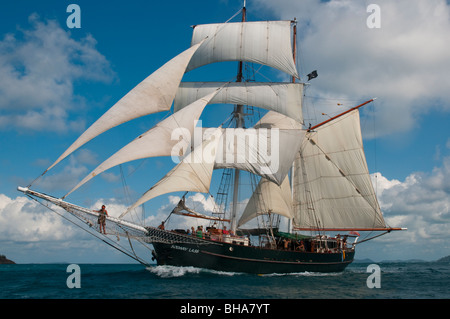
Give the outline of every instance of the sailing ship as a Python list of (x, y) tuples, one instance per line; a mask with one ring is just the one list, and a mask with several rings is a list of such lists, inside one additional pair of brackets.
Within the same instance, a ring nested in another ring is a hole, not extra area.
[[(168, 112), (168, 116), (104, 161), (63, 197), (59, 198), (31, 189), (32, 184), (18, 189), (34, 199), (46, 204), (54, 211), (60, 206), (95, 236), (143, 264), (149, 264), (134, 252), (131, 238), (151, 249), (152, 258), (159, 265), (192, 266), (223, 271), (252, 273), (341, 272), (353, 261), (360, 232), (377, 232), (376, 237), (400, 228), (389, 227), (383, 218), (370, 177), (364, 153), (358, 109), (374, 100), (369, 100), (321, 123), (305, 126), (302, 112), (304, 83), (300, 79), (296, 65), (296, 21), (247, 21), (244, 3), (241, 21), (193, 26), (192, 45), (146, 78), (114, 105), (79, 137), (41, 176), (78, 149), (99, 135), (125, 122), (157, 112)], [(177, 165), (118, 217), (106, 216), (107, 234), (102, 234), (97, 219), (101, 213), (66, 201), (66, 197), (94, 177), (111, 168), (131, 161), (158, 156), (171, 156)], [(171, 213), (204, 220), (210, 225), (193, 231), (141, 225), (126, 218), (140, 206), (156, 197), (170, 193), (184, 194)], [(206, 65), (224, 61), (237, 61), (238, 70), (235, 80), (228, 82), (182, 82), (185, 73)], [(207, 215), (188, 207), (185, 199), (188, 192), (211, 194), (212, 172), (222, 174), (215, 201), (216, 209)], [(213, 128), (201, 128), (200, 138), (192, 138), (198, 130), (197, 123), (204, 109), (215, 104), (233, 104), (233, 111), (228, 120)], [(289, 75), (289, 82), (259, 82), (243, 77), (244, 65), (263, 65)], [(237, 210), (244, 172), (249, 173), (255, 186), (242, 214)], [(265, 115), (251, 126), (249, 119), (254, 108), (264, 110)], [(116, 235), (127, 238), (131, 248), (126, 249), (115, 240)], [(316, 70), (309, 78), (317, 76)], [(253, 223), (256, 227), (245, 227)]]

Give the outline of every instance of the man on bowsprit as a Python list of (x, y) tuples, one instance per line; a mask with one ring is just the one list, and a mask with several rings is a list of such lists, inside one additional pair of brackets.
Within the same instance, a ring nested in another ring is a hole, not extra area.
[(102, 205), (101, 209), (94, 212), (98, 212), (99, 214), (98, 218), (99, 230), (101, 234), (102, 232), (102, 227), (103, 229), (103, 233), (106, 234), (106, 228), (105, 230), (106, 220), (106, 216), (108, 216), (107, 210), (105, 205)]

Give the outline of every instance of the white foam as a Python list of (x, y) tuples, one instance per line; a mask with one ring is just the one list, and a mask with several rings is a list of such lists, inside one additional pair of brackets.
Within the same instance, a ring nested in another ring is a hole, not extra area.
[(187, 275), (204, 273), (208, 273), (220, 275), (225, 276), (234, 276), (240, 273), (230, 272), (218, 271), (201, 268), (194, 267), (190, 266), (183, 267), (164, 265), (160, 266), (150, 267), (145, 268), (152, 273), (162, 278), (170, 278), (181, 277)]

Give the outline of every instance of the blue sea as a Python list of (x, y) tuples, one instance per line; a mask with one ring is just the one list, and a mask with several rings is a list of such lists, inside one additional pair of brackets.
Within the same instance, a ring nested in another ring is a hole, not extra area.
[[(326, 299), (340, 300), (345, 299), (355, 300), (400, 299), (450, 299), (450, 264), (435, 262), (396, 262), (375, 264), (379, 267), (377, 281), (369, 279), (376, 273), (371, 271), (368, 263), (353, 263), (344, 272), (327, 274), (306, 273), (259, 275), (221, 272), (190, 267), (154, 266), (148, 267), (138, 264), (79, 264), (77, 281), (73, 276), (77, 273), (65, 264), (30, 264), (0, 265), (0, 298), (14, 303), (19, 299), (35, 299), (44, 300), (62, 299), (66, 300), (105, 299), (120, 299), (124, 300), (139, 299), (153, 300), (153, 308), (159, 305), (168, 306), (163, 300), (175, 301), (168, 309), (173, 312), (178, 313), (184, 309), (182, 305), (196, 305), (200, 299), (202, 304), (210, 300), (233, 300), (252, 304), (250, 300), (258, 300), (259, 304), (271, 304), (277, 300), (289, 301), (292, 308), (299, 300)], [(71, 288), (76, 283), (80, 286)], [(373, 287), (376, 281), (378, 286)]]
[(378, 272), (373, 271), (373, 264), (353, 263), (344, 272), (327, 274), (308, 273), (257, 275), (221, 272), (189, 267), (155, 266), (148, 267), (137, 264), (79, 264), (76, 271), (67, 264), (32, 264), (0, 265), (0, 307), (5, 314), (8, 310), (24, 312), (57, 314), (54, 309), (65, 309), (63, 314), (96, 315), (101, 316), (136, 313), (153, 315), (163, 313), (169, 318), (281, 318), (280, 313), (293, 313), (301, 309), (320, 311), (323, 318), (355, 312), (353, 308), (376, 312), (395, 311), (400, 314), (412, 314), (427, 308), (446, 310), (450, 296), (450, 264), (434, 262), (397, 262), (376, 264)]

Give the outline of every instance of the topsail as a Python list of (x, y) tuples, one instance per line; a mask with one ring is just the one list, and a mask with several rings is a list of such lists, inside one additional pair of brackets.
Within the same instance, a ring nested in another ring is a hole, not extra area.
[(205, 44), (196, 52), (186, 70), (189, 71), (207, 64), (226, 61), (241, 61), (252, 62), (272, 67), (280, 70), (294, 77), (298, 78), (298, 74), (293, 57), (290, 32), (291, 25), (291, 21), (260, 21), (256, 22), (245, 22), (218, 24), (213, 24), (199, 25), (195, 26), (192, 41), (193, 45), (201, 41), (207, 37)]

